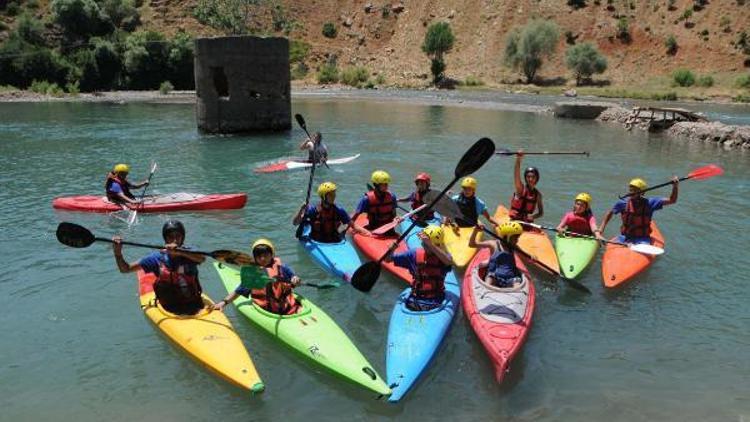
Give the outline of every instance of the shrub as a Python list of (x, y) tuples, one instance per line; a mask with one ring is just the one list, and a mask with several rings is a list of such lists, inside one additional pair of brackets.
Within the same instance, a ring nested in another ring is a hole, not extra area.
[(303, 62), (299, 62), (292, 68), (290, 73), (291, 79), (295, 80), (304, 79), (309, 71), (308, 66)]
[(290, 40), (289, 53), (289, 57), (290, 63), (294, 63), (303, 62), (306, 58), (311, 48), (311, 45), (303, 41), (295, 40)]
[(101, 4), (104, 12), (108, 15), (113, 25), (128, 32), (134, 31), (141, 23), (140, 16), (133, 0), (104, 0)]
[(629, 23), (627, 17), (621, 16), (618, 20), (617, 26), (617, 30), (616, 37), (624, 41), (630, 41), (631, 37), (629, 30)]
[(382, 74), (378, 74), (375, 79), (375, 83), (378, 85), (384, 85), (386, 82), (385, 76)]
[(5, 22), (0, 20), (0, 31), (4, 31), (10, 28), (8, 26)]
[(29, 9), (35, 10), (39, 8), (39, 5), (38, 0), (30, 0), (26, 1), (26, 7)]
[(572, 31), (568, 30), (569, 31), (566, 31), (564, 35), (566, 40), (566, 43), (569, 45), (575, 45), (576, 39)]
[(168, 63), (169, 47), (163, 35), (153, 31), (134, 32), (126, 38), (123, 57), (124, 67), (128, 87), (135, 89), (156, 89), (164, 79), (164, 75), (169, 73), (170, 69)]
[(179, 31), (168, 45), (167, 65), (170, 72), (168, 79), (173, 83), (176, 88), (181, 90), (194, 89), (195, 85), (194, 74), (194, 41), (191, 35), (183, 31)]
[(422, 51), (427, 54), (431, 61), (431, 72), (433, 75), (433, 83), (436, 83), (443, 78), (446, 66), (444, 60), (444, 55), (452, 49), (455, 39), (449, 24), (445, 22), (439, 22), (429, 26), (422, 45)]
[(5, 14), (10, 17), (12, 17), (18, 15), (20, 11), (20, 9), (19, 5), (15, 2), (9, 2), (6, 6), (5, 10)]
[(676, 86), (687, 87), (692, 86), (695, 82), (695, 76), (690, 70), (686, 69), (679, 69), (673, 72), (673, 81)]
[(678, 97), (676, 93), (674, 92), (668, 92), (666, 93), (655, 93), (651, 95), (651, 99), (659, 101), (677, 101)]
[(733, 101), (743, 103), (750, 103), (750, 95), (742, 94), (736, 95), (738, 96), (733, 97)]
[(746, 54), (750, 55), (750, 41), (746, 31), (741, 31), (735, 44), (736, 48), (740, 49), (744, 54)]
[(75, 36), (85, 38), (95, 35), (104, 35), (112, 32), (114, 28), (108, 17), (97, 2), (93, 0), (53, 0), (50, 6), (53, 21), (61, 26), (66, 33), (70, 36)]
[(735, 85), (740, 88), (750, 88), (750, 74), (746, 74), (739, 76), (735, 81)]
[(230, 35), (240, 35), (248, 33), (248, 20), (252, 18), (258, 6), (259, 0), (199, 0), (193, 11), (193, 16), (201, 23), (212, 27)]
[(69, 64), (56, 52), (47, 48), (33, 45), (26, 42), (16, 33), (11, 33), (10, 37), (0, 46), (0, 85), (5, 84), (16, 86), (23, 89), (29, 87), (34, 80), (46, 80), (53, 82), (64, 83), (70, 70)]
[(341, 82), (347, 85), (357, 87), (368, 80), (369, 73), (368, 69), (364, 67), (355, 67), (351, 66), (344, 69), (341, 73), (340, 78)]
[(40, 81), (34, 80), (31, 85), (30, 88), (31, 91), (42, 95), (46, 95), (58, 97), (63, 96), (64, 92), (57, 83), (51, 83), (45, 80)]
[(80, 92), (79, 85), (79, 81), (74, 81), (76, 82), (71, 82), (67, 83), (65, 87), (65, 91), (69, 94), (73, 96), (78, 96)]
[(712, 76), (710, 75), (705, 75), (699, 77), (696, 82), (696, 85), (702, 87), (712, 87), (714, 84), (714, 80)]
[(325, 37), (330, 38), (335, 38), (337, 34), (337, 30), (335, 26), (332, 22), (327, 22), (323, 24), (322, 33)]
[(18, 19), (16, 31), (23, 40), (33, 45), (43, 46), (45, 44), (44, 33), (43, 35), (44, 30), (42, 22), (27, 13), (23, 13)]
[(676, 0), (668, 0), (668, 9), (669, 11), (673, 11), (677, 9), (676, 8), (675, 4)]
[(683, 13), (681, 17), (684, 20), (688, 20), (692, 17), (693, 11), (693, 9), (691, 8), (687, 8)]
[(507, 40), (504, 55), (504, 60), (507, 65), (515, 69), (519, 69), (526, 77), (526, 83), (533, 82), (535, 75), (542, 65), (542, 57), (551, 55), (554, 51), (559, 37), (558, 27), (553, 22), (540, 20), (533, 20), (522, 27), (512, 31)]
[(115, 88), (122, 72), (123, 65), (122, 60), (116, 45), (109, 41), (97, 38), (93, 38), (89, 41), (93, 44), (93, 55), (96, 62), (98, 73), (98, 78), (92, 89), (95, 90), (107, 90)]
[(339, 72), (337, 67), (335, 63), (330, 62), (321, 66), (318, 72), (317, 76), (317, 80), (319, 84), (324, 84), (337, 83), (339, 80)]
[(476, 77), (473, 76), (469, 76), (465, 79), (464, 84), (466, 86), (483, 86), (484, 82), (480, 79)]
[(583, 80), (587, 80), (595, 73), (603, 73), (607, 68), (607, 60), (591, 43), (584, 43), (572, 47), (567, 50), (565, 60), (567, 67), (572, 70), (576, 78), (576, 85), (580, 85)]
[(572, 7), (576, 9), (582, 8), (586, 6), (586, 4), (585, 0), (567, 0), (567, 5)]
[(159, 93), (162, 95), (167, 95), (174, 90), (174, 88), (173, 84), (169, 81), (164, 81), (160, 84), (159, 89)]

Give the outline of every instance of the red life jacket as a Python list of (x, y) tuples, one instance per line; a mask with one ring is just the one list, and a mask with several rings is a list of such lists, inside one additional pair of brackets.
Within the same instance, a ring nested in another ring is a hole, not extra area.
[(414, 282), (412, 286), (412, 295), (419, 298), (430, 299), (443, 298), (445, 289), (443, 268), (446, 267), (439, 258), (433, 254), (429, 254), (422, 248), (416, 249), (416, 274), (414, 274)]
[(386, 192), (382, 195), (382, 199), (373, 191), (367, 191), (368, 207), (367, 215), (369, 222), (368, 226), (373, 229), (392, 222), (396, 215), (396, 210), (394, 197), (390, 192)]
[(337, 212), (335, 206), (325, 207), (320, 204), (316, 207), (317, 213), (311, 224), (311, 236), (313, 240), (325, 243), (333, 243), (338, 242), (342, 239), (339, 234), (338, 229), (341, 223)]
[(289, 280), (281, 279), (279, 270), (282, 263), (278, 257), (274, 257), (272, 264), (264, 269), (269, 277), (276, 281), (267, 283), (265, 287), (260, 289), (253, 289), (251, 293), (254, 302), (259, 306), (272, 313), (280, 315), (291, 315), (297, 313), (299, 309), (299, 304), (297, 303)]
[(109, 172), (106, 179), (105, 184), (106, 198), (112, 202), (122, 202), (121, 198), (115, 193), (111, 191), (111, 187), (114, 182), (117, 182), (121, 187), (124, 195), (129, 198), (134, 199), (135, 197), (130, 191), (128, 182), (119, 178), (115, 173)]
[(531, 192), (526, 185), (524, 186), (522, 194), (520, 196), (514, 191), (510, 204), (510, 208), (509, 215), (511, 219), (520, 220), (530, 222), (534, 220), (528, 217), (533, 213), (537, 206), (538, 196), (538, 192), (535, 187)]
[[(413, 194), (413, 199), (411, 205), (411, 209), (414, 210), (425, 204), (423, 200), (423, 195), (418, 191), (420, 190), (415, 190)], [(412, 216), (412, 219), (429, 220), (434, 219), (434, 212), (435, 211), (431, 210), (427, 212), (421, 211)]]
[(202, 290), (201, 286), (196, 275), (185, 274), (183, 265), (179, 265), (175, 271), (170, 270), (164, 263), (160, 261), (158, 278), (153, 287), (157, 299), (164, 309), (174, 313), (183, 314), (194, 314), (204, 307), (203, 300), (201, 296)]
[(628, 238), (643, 237), (648, 237), (651, 233), (651, 217), (648, 213), (649, 209), (648, 199), (644, 198), (630, 198), (627, 203), (625, 209), (621, 214), (622, 221), (621, 234)]
[(572, 213), (574, 218), (567, 221), (567, 230), (580, 234), (587, 235), (593, 235), (591, 228), (590, 222), (593, 214), (589, 208), (582, 216)]

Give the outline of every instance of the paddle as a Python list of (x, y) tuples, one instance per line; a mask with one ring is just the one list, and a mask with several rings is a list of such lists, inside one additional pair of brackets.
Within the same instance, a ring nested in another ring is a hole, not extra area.
[[(305, 204), (305, 210), (309, 204), (310, 199), (311, 191), (316, 165), (316, 161), (314, 158), (311, 165), (310, 175), (307, 190)], [(299, 125), (305, 132), (310, 139), (311, 139), (310, 135), (307, 129), (305, 120), (301, 114), (295, 114), (295, 118)], [(298, 226), (295, 235), (298, 239), (302, 237), (304, 229), (304, 225), (308, 222), (305, 218)]]
[[(380, 227), (372, 232), (372, 234), (377, 235), (382, 235), (394, 228), (401, 221), (396, 221), (394, 218), (394, 221)], [(405, 214), (401, 217), (402, 221), (420, 211), (426, 208), (427, 204), (424, 204), (419, 207)]]
[[(523, 154), (526, 155), (584, 155), (588, 157), (590, 155), (589, 152), (584, 151), (582, 152), (551, 152), (547, 151), (533, 152), (525, 152), (524, 150)], [(512, 151), (506, 148), (502, 148), (495, 152), (496, 155), (502, 155), (507, 156), (518, 155), (518, 151)]]
[[(682, 177), (677, 180), (682, 181), (691, 179), (698, 180), (702, 180), (721, 175), (724, 173), (722, 168), (714, 164), (710, 164), (696, 169), (689, 173), (688, 176)], [(619, 196), (621, 200), (634, 195), (637, 193), (643, 193), (672, 184), (674, 183), (671, 181), (656, 185), (636, 193), (630, 193)]]
[[(58, 225), (56, 233), (57, 238), (59, 242), (65, 245), (76, 248), (84, 248), (89, 246), (96, 241), (115, 243), (110, 239), (106, 238), (96, 237), (87, 229), (79, 225), (67, 222), (63, 222)], [(250, 255), (241, 252), (229, 250), (218, 250), (209, 252), (181, 249), (176, 249), (179, 251), (187, 252), (211, 257), (219, 261), (230, 264), (239, 265), (255, 262)], [(121, 243), (127, 245), (155, 249), (164, 249), (164, 245), (154, 245), (123, 241)]]
[[(249, 265), (241, 267), (240, 273), (241, 281), (247, 283), (247, 287), (253, 289), (263, 288), (267, 283), (275, 281), (273, 278), (269, 277), (265, 271), (256, 265)], [(319, 284), (303, 282), (298, 286), (308, 286), (320, 289), (326, 289), (338, 287), (338, 284)]]
[[(454, 178), (433, 201), (429, 203), (425, 210), (431, 209), (434, 205), (460, 178), (473, 173), (479, 169), (494, 154), (495, 146), (491, 139), (487, 138), (481, 138), (462, 156), (454, 171)], [(376, 261), (369, 261), (358, 268), (353, 275), (351, 283), (357, 289), (364, 292), (369, 292), (379, 277), (381, 269), (380, 264), (391, 251), (387, 252)], [(408, 229), (401, 234), (391, 247), (393, 248), (406, 237), (417, 224), (416, 220), (412, 222)]]
[[(664, 253), (664, 249), (653, 245), (644, 243), (640, 244), (628, 243), (606, 240), (600, 240), (594, 236), (586, 235), (568, 231), (565, 231), (561, 234), (569, 236), (595, 240), (626, 247), (636, 252), (648, 255), (660, 255)], [(538, 229), (542, 229), (554, 232), (557, 232), (557, 229), (553, 227), (532, 223), (524, 222), (520, 221), (521, 224)]]
[(145, 196), (146, 191), (156, 170), (157, 170), (157, 166), (156, 162), (152, 162), (150, 173), (148, 178), (147, 183), (142, 192), (139, 201), (139, 203), (133, 211), (132, 209), (127, 222), (129, 227), (130, 226), (135, 223), (137, 216), (138, 208), (143, 208), (143, 200)]

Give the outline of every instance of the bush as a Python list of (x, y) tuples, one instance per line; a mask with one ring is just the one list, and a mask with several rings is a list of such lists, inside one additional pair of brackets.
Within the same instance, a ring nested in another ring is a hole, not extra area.
[(31, 91), (42, 95), (46, 95), (58, 97), (63, 96), (64, 92), (57, 83), (51, 83), (47, 81), (40, 81), (34, 80), (31, 85), (30, 88)]
[(335, 38), (337, 34), (337, 30), (334, 24), (330, 22), (327, 22), (323, 24), (322, 33), (325, 37), (330, 38)]
[(90, 41), (93, 46), (93, 55), (97, 66), (98, 78), (91, 89), (94, 90), (109, 90), (117, 87), (122, 71), (123, 66), (122, 59), (116, 45), (109, 41), (93, 37)]
[(159, 89), (159, 91), (161, 95), (167, 95), (174, 90), (174, 87), (172, 83), (168, 81), (164, 81), (160, 84)]
[(10, 28), (8, 26), (4, 21), (0, 20), (0, 31), (4, 31)]
[(156, 89), (164, 79), (164, 75), (169, 74), (170, 70), (169, 63), (169, 47), (163, 35), (153, 31), (134, 32), (126, 38), (123, 57), (124, 68), (128, 86), (133, 89)]
[(69, 64), (56, 52), (47, 48), (30, 44), (22, 39), (15, 31), (9, 37), (0, 47), (0, 86), (5, 84), (16, 86), (22, 89), (28, 88), (34, 80), (44, 80), (64, 84), (70, 69)]
[(290, 63), (296, 63), (303, 62), (307, 57), (311, 48), (311, 45), (303, 41), (295, 40), (290, 40), (289, 53), (289, 57)]
[(26, 7), (29, 9), (33, 10), (37, 10), (39, 7), (39, 5), (38, 0), (29, 0), (27, 1), (26, 2)]
[(449, 24), (445, 22), (439, 22), (429, 26), (422, 45), (422, 51), (428, 55), (431, 59), (431, 72), (433, 75), (433, 83), (436, 83), (443, 78), (446, 67), (443, 56), (452, 49), (455, 39)]
[(369, 76), (369, 72), (367, 68), (363, 67), (346, 67), (341, 73), (340, 78), (341, 82), (347, 85), (358, 87), (363, 83), (367, 81)]
[(676, 86), (687, 87), (692, 86), (695, 82), (695, 76), (690, 70), (686, 69), (677, 69), (673, 74), (673, 81)]
[(248, 23), (247, 19), (253, 16), (253, 11), (258, 5), (258, 0), (198, 0), (198, 3), (193, 10), (193, 16), (202, 24), (208, 25), (229, 35), (241, 35), (248, 33)]
[(576, 39), (572, 31), (568, 30), (569, 31), (566, 31), (564, 35), (566, 40), (566, 43), (569, 45), (575, 45)]
[(678, 97), (676, 93), (674, 92), (668, 92), (666, 93), (655, 93), (651, 95), (651, 99), (659, 101), (677, 101)]
[(469, 76), (465, 79), (464, 84), (466, 86), (483, 86), (484, 82), (480, 79), (476, 77), (473, 76)]
[(676, 0), (668, 0), (668, 9), (669, 11), (673, 11), (676, 10), (676, 5), (675, 7)]
[(705, 75), (699, 77), (696, 82), (696, 85), (702, 87), (712, 87), (714, 84), (714, 80), (712, 76), (710, 75)]
[(307, 65), (303, 62), (298, 62), (291, 70), (290, 75), (292, 80), (297, 80), (304, 79), (308, 73), (309, 69)]
[(16, 31), (23, 40), (33, 45), (41, 46), (45, 45), (44, 30), (42, 22), (27, 13), (23, 13), (18, 19)]
[(669, 35), (665, 41), (665, 46), (667, 50), (667, 54), (672, 55), (676, 54), (676, 53), (678, 49), (678, 45), (676, 39), (673, 35)]
[(15, 2), (9, 2), (6, 6), (5, 10), (5, 14), (10, 17), (16, 16), (20, 13), (20, 9), (19, 5)]
[(616, 36), (617, 38), (627, 42), (631, 40), (631, 36), (629, 30), (629, 23), (626, 17), (623, 16), (618, 19)]
[(572, 7), (576, 9), (582, 8), (586, 6), (586, 4), (585, 0), (567, 0), (567, 5)]
[(113, 25), (128, 32), (132, 32), (141, 24), (140, 15), (133, 0), (104, 0), (101, 4), (105, 13), (109, 16)]
[(324, 84), (337, 83), (339, 80), (339, 72), (337, 67), (335, 63), (326, 63), (320, 67), (319, 71), (317, 75), (317, 82), (320, 84)]
[(382, 74), (378, 74), (375, 79), (375, 83), (378, 85), (384, 85), (386, 82), (385, 76)]
[(180, 30), (171, 41), (168, 46), (167, 66), (170, 72), (168, 79), (173, 83), (176, 89), (185, 90), (191, 90), (195, 88), (194, 69), (194, 41), (191, 35)]
[(750, 88), (750, 74), (745, 74), (738, 77), (735, 81), (735, 85), (740, 88)]
[(110, 34), (114, 28), (108, 17), (95, 0), (53, 0), (50, 7), (51, 9), (53, 21), (61, 26), (66, 33), (70, 36), (85, 38), (90, 36)]
[(607, 68), (607, 60), (591, 43), (584, 43), (572, 47), (567, 50), (565, 59), (567, 67), (572, 70), (576, 78), (576, 85), (580, 85), (583, 80), (587, 80), (595, 73), (603, 73)]
[(683, 13), (681, 17), (684, 20), (688, 20), (692, 17), (693, 13), (693, 9), (691, 8), (687, 8)]
[(65, 91), (69, 94), (73, 96), (78, 96), (80, 92), (79, 85), (79, 81), (74, 81), (76, 82), (71, 82), (67, 83), (65, 87)]
[(543, 64), (542, 57), (551, 55), (555, 49), (559, 35), (558, 27), (551, 21), (533, 20), (521, 28), (512, 31), (507, 40), (504, 55), (504, 60), (507, 65), (515, 69), (519, 69), (526, 76), (526, 83), (532, 83), (536, 74)]
[(750, 95), (742, 94), (740, 94), (735, 97), (733, 97), (733, 101), (743, 103), (750, 103)]

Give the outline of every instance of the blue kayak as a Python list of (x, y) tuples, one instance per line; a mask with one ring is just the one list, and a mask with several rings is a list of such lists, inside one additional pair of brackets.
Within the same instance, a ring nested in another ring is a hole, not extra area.
[(388, 400), (394, 403), (399, 401), (414, 385), (436, 355), (442, 342), (445, 337), (458, 310), (460, 298), (460, 289), (454, 270), (447, 274), (445, 281), (445, 298), (441, 306), (427, 311), (413, 311), (406, 307), (406, 301), (412, 291), (409, 287), (400, 294), (395, 307), (392, 313), (389, 325), (386, 355), (386, 367), (387, 383), (392, 389), (392, 393)]
[[(417, 235), (423, 228), (418, 225), (416, 225), (409, 234), (406, 239), (406, 243), (409, 249), (414, 249), (422, 247), (421, 241)], [(403, 233), (407, 230), (412, 223), (412, 219), (408, 218), (405, 220), (400, 222), (398, 226), (398, 232)], [(436, 213), (436, 217), (426, 222), (429, 226), (429, 224), (440, 226), (441, 222), (440, 216)]]
[(353, 245), (345, 237), (340, 242), (332, 243), (323, 243), (315, 241), (309, 238), (310, 226), (307, 225), (300, 240), (306, 251), (310, 254), (314, 261), (329, 273), (350, 283), (353, 273), (363, 264)]

